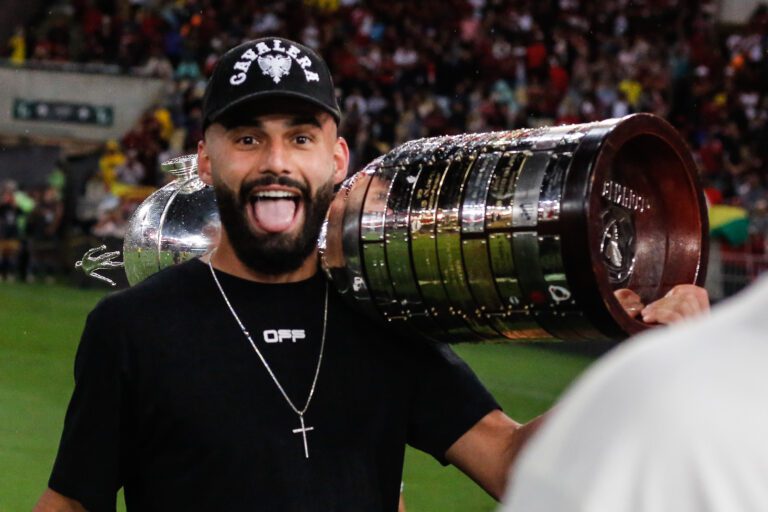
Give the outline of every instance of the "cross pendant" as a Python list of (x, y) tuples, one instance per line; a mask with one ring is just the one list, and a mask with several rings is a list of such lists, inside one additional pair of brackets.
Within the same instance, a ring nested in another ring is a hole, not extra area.
[(294, 429), (291, 431), (295, 434), (301, 433), (303, 438), (304, 450), (305, 454), (305, 458), (309, 457), (308, 451), (307, 432), (313, 430), (315, 427), (305, 427), (303, 415), (299, 415), (301, 426), (300, 428)]

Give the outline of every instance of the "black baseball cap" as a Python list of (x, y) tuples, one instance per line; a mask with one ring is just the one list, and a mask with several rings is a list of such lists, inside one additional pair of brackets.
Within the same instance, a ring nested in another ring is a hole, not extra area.
[(244, 43), (227, 51), (218, 61), (207, 84), (203, 100), (203, 124), (205, 128), (226, 114), (247, 103), (281, 98), (301, 100), (328, 112), (338, 124), (341, 116), (330, 72), (324, 60), (312, 50), (301, 44), (280, 37), (265, 37)]

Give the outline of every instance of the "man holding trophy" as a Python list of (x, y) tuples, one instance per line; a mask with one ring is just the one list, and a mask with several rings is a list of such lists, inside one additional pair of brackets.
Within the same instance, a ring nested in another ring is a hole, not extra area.
[[(446, 346), (375, 328), (344, 301), (318, 270), (317, 239), (336, 187), (347, 176), (348, 145), (337, 133), (340, 114), (330, 73), (324, 61), (309, 48), (285, 39), (270, 37), (244, 43), (222, 56), (207, 86), (204, 104), (205, 135), (198, 148), (199, 177), (214, 188), (223, 228), (219, 245), (209, 256), (170, 267), (128, 290), (105, 298), (89, 316), (75, 363), (76, 382), (51, 480), (36, 510), (114, 510), (117, 490), (124, 486), (128, 510), (396, 510), (406, 443), (432, 455), (441, 463), (455, 465), (497, 499), (503, 491), (510, 465), (540, 420), (521, 425), (506, 416), (468, 367)], [(708, 309), (706, 294), (696, 286), (682, 285), (646, 308), (632, 292), (621, 292), (627, 310), (652, 322), (667, 323)]]

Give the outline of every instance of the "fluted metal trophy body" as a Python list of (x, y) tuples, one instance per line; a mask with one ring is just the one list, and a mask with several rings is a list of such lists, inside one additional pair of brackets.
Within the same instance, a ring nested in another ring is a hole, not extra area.
[(705, 276), (707, 223), (705, 205), (690, 153), (681, 137), (668, 123), (652, 115), (642, 114), (595, 123), (550, 128), (429, 138), (406, 143), (378, 159), (346, 182), (330, 208), (321, 240), (322, 266), (341, 292), (370, 316), (442, 341), (569, 339), (574, 340), (620, 339), (645, 328), (644, 324), (627, 316), (613, 292), (629, 287), (647, 303), (660, 297), (677, 283), (701, 283)]

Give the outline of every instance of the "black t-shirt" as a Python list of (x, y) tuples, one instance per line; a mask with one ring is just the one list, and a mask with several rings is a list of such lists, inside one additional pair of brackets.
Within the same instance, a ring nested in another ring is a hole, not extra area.
[[(305, 458), (299, 418), (286, 402), (226, 306), (205, 264), (195, 260), (162, 271), (135, 287), (104, 299), (89, 316), (75, 362), (75, 389), (67, 413), (62, 440), (49, 484), (53, 490), (82, 502), (90, 510), (115, 510), (116, 492), (123, 485), (129, 510), (174, 510), (365, 511), (396, 510), (405, 442), (443, 461), (445, 450), (497, 404), (464, 363), (447, 347), (395, 335), (355, 313), (331, 287), (325, 348), (315, 394), (305, 415), (309, 458)], [(308, 280), (284, 285), (256, 283), (216, 272), (230, 301), (283, 387), (300, 410), (306, 402), (320, 351), (326, 281), (320, 273)]]

